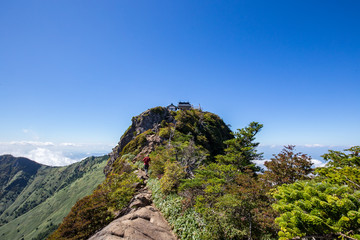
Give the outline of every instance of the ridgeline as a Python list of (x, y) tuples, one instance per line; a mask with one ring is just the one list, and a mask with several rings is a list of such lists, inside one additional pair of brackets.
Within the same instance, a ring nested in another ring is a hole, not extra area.
[[(191, 239), (215, 240), (220, 239), (280, 239), (360, 239), (360, 166), (359, 145), (345, 150), (350, 153), (331, 151), (323, 156), (328, 163), (325, 167), (313, 169), (310, 155), (295, 152), (295, 146), (285, 146), (283, 150), (265, 163), (265, 171), (253, 162), (262, 159), (262, 154), (257, 151), (258, 143), (254, 139), (264, 126), (254, 121), (233, 133), (220, 117), (215, 114), (195, 109), (171, 111), (163, 107), (157, 107), (148, 110), (132, 118), (132, 122), (110, 154), (104, 170), (105, 180), (88, 195), (77, 201), (60, 225), (47, 239), (52, 240), (70, 239), (74, 240), (87, 239), (142, 239), (146, 240)], [(16, 196), (21, 191), (23, 182), (31, 181), (32, 171), (21, 173), (21, 178), (15, 173), (10, 172), (9, 176), (15, 180), (7, 180), (6, 185), (13, 188), (6, 196)], [(144, 175), (142, 158), (149, 155), (151, 159), (149, 176)], [(40, 167), (35, 164), (34, 169)]]
[(109, 156), (97, 157), (90, 157), (78, 162), (65, 167), (53, 167), (42, 165), (25, 158), (17, 158), (10, 155), (0, 156), (0, 183), (1, 188), (0, 195), (0, 239), (22, 239), (37, 240), (44, 239), (59, 226), (63, 219), (69, 212), (72, 206), (81, 198), (90, 194), (98, 184), (104, 181), (103, 169)]
[[(142, 168), (142, 158), (150, 154), (151, 159), (150, 176), (156, 179), (160, 178), (167, 179), (166, 168), (174, 164), (184, 170), (183, 177), (189, 177), (194, 175), (194, 170), (201, 165), (215, 161), (215, 156), (224, 153), (225, 146), (224, 141), (234, 138), (231, 131), (221, 118), (215, 114), (194, 109), (183, 111), (170, 111), (163, 107), (157, 107), (148, 110), (132, 118), (132, 123), (122, 136), (118, 144), (114, 149), (105, 168), (106, 180), (96, 188), (92, 195), (86, 197), (77, 202), (58, 229), (48, 239), (86, 239), (107, 225), (113, 220), (122, 217), (122, 210), (128, 207), (130, 202), (139, 191), (138, 185), (143, 184), (143, 179), (138, 178), (136, 172)], [(172, 188), (171, 179), (168, 188)]]

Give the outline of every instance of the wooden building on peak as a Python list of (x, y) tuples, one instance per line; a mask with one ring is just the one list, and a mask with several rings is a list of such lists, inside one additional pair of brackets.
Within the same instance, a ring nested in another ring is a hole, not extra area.
[(181, 110), (188, 110), (192, 109), (192, 105), (188, 102), (179, 102), (177, 108)]
[(178, 108), (174, 105), (173, 104), (172, 102), (171, 105), (167, 106), (167, 109), (170, 111), (177, 111)]
[(184, 110), (188, 110), (193, 109), (193, 106), (188, 102), (180, 102), (179, 101), (178, 106), (176, 106), (172, 103), (166, 107), (167, 109), (171, 111)]

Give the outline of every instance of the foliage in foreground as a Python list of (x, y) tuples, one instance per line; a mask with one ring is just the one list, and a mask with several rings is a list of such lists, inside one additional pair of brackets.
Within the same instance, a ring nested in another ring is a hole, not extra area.
[(154, 204), (158, 207), (165, 217), (173, 229), (174, 233), (182, 239), (187, 239), (191, 240), (202, 239), (203, 233), (205, 229), (204, 223), (199, 214), (196, 213), (193, 208), (184, 209), (183, 206), (184, 197), (182, 197), (174, 193), (168, 194), (164, 194), (161, 190), (160, 181), (156, 179), (150, 179), (147, 184), (152, 192), (152, 197)]
[(359, 176), (360, 158), (358, 154), (360, 147), (356, 146), (346, 150), (350, 152), (349, 154), (337, 151), (329, 151), (329, 153), (322, 155), (324, 159), (329, 161), (325, 167), (316, 170), (317, 176), (314, 180), (308, 181), (302, 181), (280, 186), (273, 191), (273, 196), (277, 199), (277, 203), (272, 206), (282, 215), (275, 220), (282, 230), (279, 233), (280, 240), (301, 238), (308, 239), (320, 239), (318, 238), (333, 239), (339, 238), (348, 239), (360, 239), (360, 187)]
[(276, 221), (282, 229), (279, 233), (280, 240), (291, 239), (297, 237), (312, 236), (316, 238), (320, 237), (335, 238), (339, 236), (346, 236), (350, 235), (360, 240), (360, 235), (353, 233), (359, 232), (360, 212), (360, 191), (355, 192), (347, 186), (321, 182), (317, 183), (313, 181), (309, 182), (302, 181), (292, 184), (280, 186), (273, 194), (275, 198), (279, 200), (273, 207), (282, 215)]
[[(234, 135), (233, 139), (225, 141), (227, 147), (221, 152), (225, 153), (215, 157), (216, 161), (201, 161), (206, 152), (201, 148), (193, 146), (190, 139), (183, 135), (183, 139), (189, 139), (181, 145), (176, 137), (169, 148), (159, 148), (152, 155), (153, 159), (161, 160), (162, 164), (155, 163), (153, 177), (162, 176), (158, 188), (164, 196), (158, 199), (169, 199), (165, 202), (177, 203), (170, 208), (164, 208), (160, 207), (170, 223), (174, 220), (173, 227), (181, 219), (190, 217), (195, 215), (200, 226), (194, 227), (191, 220), (186, 221), (184, 227), (175, 228), (175, 232), (183, 239), (271, 239), (276, 233), (274, 222), (274, 212), (271, 207), (271, 198), (267, 193), (269, 188), (259, 181), (256, 171), (260, 169), (252, 161), (261, 158), (262, 154), (257, 152), (258, 143), (254, 142), (255, 136), (260, 130), (263, 125), (253, 122), (243, 129), (239, 129)], [(185, 156), (190, 159), (198, 160), (203, 163), (193, 170), (191, 174), (180, 174), (189, 167), (183, 160)], [(185, 231), (189, 228), (195, 228), (194, 235), (190, 235)], [(165, 158), (169, 158), (168, 162), (164, 162)], [(182, 184), (178, 185), (179, 179)]]
[(273, 223), (274, 217), (274, 213), (271, 207), (271, 199), (267, 194), (269, 189), (250, 172), (243, 173), (237, 169), (232, 165), (227, 165), (214, 163), (203, 167), (196, 171), (195, 178), (191, 179), (185, 180), (181, 187), (181, 194), (187, 197), (190, 205), (194, 204), (194, 209), (204, 218), (205, 226), (204, 239), (249, 239), (247, 238), (260, 239), (266, 237), (264, 233), (268, 233), (268, 237), (276, 235), (276, 229)]
[[(338, 151), (329, 150), (327, 154), (322, 155), (323, 158), (328, 161), (326, 167), (316, 169), (316, 172), (319, 176), (320, 180), (338, 184), (343, 185), (347, 185), (356, 190), (360, 190), (360, 155), (359, 157), (360, 150), (360, 146), (355, 146), (348, 149), (345, 148), (345, 152)], [(344, 153), (349, 152), (348, 154)]]

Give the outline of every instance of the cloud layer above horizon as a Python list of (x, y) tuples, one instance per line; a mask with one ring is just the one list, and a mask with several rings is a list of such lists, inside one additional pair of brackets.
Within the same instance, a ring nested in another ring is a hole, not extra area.
[(25, 157), (42, 164), (52, 166), (65, 166), (79, 161), (87, 157), (92, 156), (98, 156), (108, 154), (111, 150), (113, 146), (102, 144), (87, 144), (65, 143), (42, 142), (38, 141), (13, 141), (11, 142), (0, 142), (0, 155), (10, 154), (16, 157)]

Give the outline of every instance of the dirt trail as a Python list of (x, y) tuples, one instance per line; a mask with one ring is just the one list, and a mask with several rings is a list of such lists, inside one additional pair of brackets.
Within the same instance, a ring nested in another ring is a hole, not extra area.
[[(173, 233), (169, 225), (160, 212), (153, 204), (151, 198), (151, 192), (145, 185), (140, 185), (137, 193), (131, 201), (128, 207), (122, 210), (119, 214), (117, 218), (104, 228), (88, 239), (91, 240), (118, 240), (122, 239), (131, 240), (177, 240), (176, 236)], [(141, 169), (136, 173), (140, 178), (148, 180), (145, 174)]]

